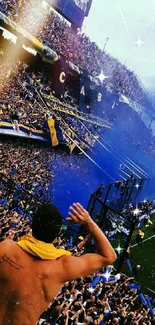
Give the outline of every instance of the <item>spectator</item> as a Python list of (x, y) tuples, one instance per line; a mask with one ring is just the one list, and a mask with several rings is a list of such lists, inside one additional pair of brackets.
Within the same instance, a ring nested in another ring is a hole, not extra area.
[[(80, 257), (70, 256), (71, 253), (61, 249), (56, 249), (51, 243), (58, 235), (61, 229), (62, 219), (60, 212), (56, 207), (49, 204), (45, 204), (38, 208), (37, 212), (34, 214), (32, 222), (32, 234), (22, 237), (20, 241), (16, 244), (12, 241), (5, 241), (1, 242), (1, 261), (2, 265), (0, 278), (6, 276), (10, 278), (10, 286), (1, 286), (4, 299), (1, 310), (5, 307), (3, 316), (5, 312), (8, 322), (11, 316), (12, 322), (12, 324), (21, 324), (21, 319), (25, 318), (29, 319), (29, 323), (35, 324), (40, 312), (44, 310), (50, 303), (62, 286), (65, 281), (74, 279), (80, 276), (85, 276), (95, 272), (102, 267), (113, 262), (116, 255), (110, 243), (94, 221), (91, 218), (88, 213), (79, 203), (75, 203), (70, 208), (68, 220), (85, 226), (94, 239), (99, 252), (95, 254), (87, 254)], [(84, 310), (82, 304), (77, 301), (73, 304), (73, 308), (68, 316), (77, 323), (78, 317)], [(18, 304), (18, 310), (14, 315), (14, 307), (10, 316), (6, 309), (8, 298), (12, 294), (12, 290), (16, 291), (16, 295), (13, 294), (12, 299), (13, 305)], [(25, 282), (20, 287), (18, 283), (20, 275)], [(21, 301), (30, 301), (26, 310)], [(36, 257), (43, 260), (36, 263)], [(52, 280), (52, 291), (50, 286)], [(15, 289), (12, 289), (12, 282)], [(7, 296), (4, 295), (7, 291)]]

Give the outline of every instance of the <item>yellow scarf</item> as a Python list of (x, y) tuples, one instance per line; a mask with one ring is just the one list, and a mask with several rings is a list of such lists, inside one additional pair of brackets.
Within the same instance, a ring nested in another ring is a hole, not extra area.
[(33, 234), (30, 234), (23, 236), (20, 241), (17, 242), (17, 243), (23, 250), (31, 255), (38, 257), (44, 260), (47, 260), (56, 259), (62, 256), (66, 255), (70, 256), (71, 254), (70, 252), (63, 249), (59, 249), (55, 248), (53, 244), (43, 242), (36, 239), (31, 235)]

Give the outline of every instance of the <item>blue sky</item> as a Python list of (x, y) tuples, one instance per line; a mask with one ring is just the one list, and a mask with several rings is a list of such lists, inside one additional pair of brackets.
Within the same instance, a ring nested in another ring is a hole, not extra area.
[[(84, 28), (85, 33), (103, 49), (107, 37), (110, 37), (106, 48), (107, 52), (120, 60), (121, 62), (125, 64), (138, 75), (145, 87), (149, 88), (154, 88), (155, 78), (155, 0), (150, 0), (93, 0), (92, 7), (88, 18), (85, 19)], [(139, 48), (135, 42), (140, 38), (145, 43)]]

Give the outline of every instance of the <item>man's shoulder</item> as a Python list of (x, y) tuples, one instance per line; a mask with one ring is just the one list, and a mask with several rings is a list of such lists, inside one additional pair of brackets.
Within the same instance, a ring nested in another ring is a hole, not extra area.
[(49, 275), (51, 278), (51, 273), (53, 277), (54, 275), (59, 273), (59, 276), (62, 277), (66, 271), (66, 264), (69, 259), (70, 261), (71, 256), (62, 256), (56, 259), (46, 260), (42, 260), (41, 262), (41, 266), (43, 266), (43, 269), (46, 265), (46, 270), (44, 269), (44, 270), (46, 274), (49, 278)]
[(3, 251), (8, 249), (9, 247), (9, 250), (11, 246), (11, 249), (15, 249), (16, 245), (17, 246), (15, 242), (14, 241), (9, 239), (6, 239), (1, 242), (0, 243), (0, 255), (3, 254)]
[(10, 239), (4, 239), (4, 240), (0, 242), (0, 245), (3, 246), (14, 245), (15, 247), (16, 243), (16, 242)]
[(71, 262), (72, 263), (74, 258), (76, 257), (72, 255), (64, 255), (56, 259), (56, 263), (57, 261), (59, 265), (60, 264), (62, 267), (66, 265), (66, 263), (70, 263)]
[(7, 246), (11, 244), (11, 245), (14, 244), (12, 245), (17, 244), (12, 240), (7, 238), (3, 240), (0, 242), (1, 248), (3, 246)]

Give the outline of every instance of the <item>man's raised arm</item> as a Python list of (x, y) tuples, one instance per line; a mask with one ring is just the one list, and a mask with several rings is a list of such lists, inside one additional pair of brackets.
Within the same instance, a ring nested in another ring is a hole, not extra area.
[(89, 233), (93, 238), (95, 242), (98, 252), (98, 254), (86, 254), (79, 257), (70, 256), (63, 258), (64, 271), (64, 275), (65, 279), (63, 280), (70, 280), (81, 277), (87, 276), (96, 272), (101, 268), (108, 265), (113, 263), (116, 259), (116, 254), (110, 243), (104, 234), (94, 221), (91, 218), (86, 210), (78, 203), (74, 203), (70, 208), (68, 221), (71, 221), (75, 223), (82, 224), (86, 227)]

